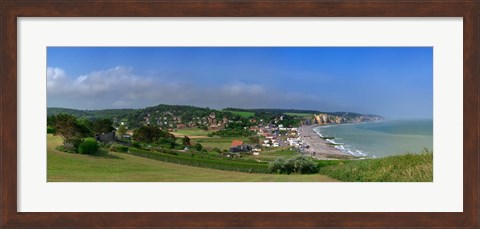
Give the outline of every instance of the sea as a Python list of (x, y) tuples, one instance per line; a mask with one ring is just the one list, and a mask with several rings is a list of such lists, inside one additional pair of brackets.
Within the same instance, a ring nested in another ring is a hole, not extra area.
[(315, 128), (314, 131), (321, 136), (326, 137), (334, 137), (334, 139), (327, 139), (328, 142), (334, 143), (336, 148), (344, 152), (355, 156), (364, 157), (371, 157), (375, 158), (408, 153), (420, 153), (425, 147), (433, 151), (433, 120), (423, 119), (421, 120), (385, 120), (373, 122), (353, 123), (343, 124), (323, 125)]

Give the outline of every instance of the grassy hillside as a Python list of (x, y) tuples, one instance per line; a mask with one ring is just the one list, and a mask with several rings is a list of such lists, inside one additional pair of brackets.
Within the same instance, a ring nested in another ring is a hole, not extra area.
[(74, 115), (74, 116), (84, 118), (90, 119), (99, 118), (106, 118), (111, 119), (115, 117), (119, 117), (128, 115), (128, 114), (136, 112), (136, 110), (134, 109), (115, 109), (93, 110), (83, 110), (64, 108), (54, 108), (50, 107), (48, 108), (47, 109), (47, 116), (53, 115), (57, 115), (63, 113)]
[(56, 150), (55, 147), (61, 144), (61, 138), (48, 134), (47, 150), (47, 178), (48, 182), (112, 182), (221, 182), (328, 182), (337, 181), (321, 174), (311, 175), (292, 175), (260, 174), (236, 172), (202, 168), (163, 162), (125, 154), (111, 152), (107, 154), (101, 154), (93, 156), (67, 153)]
[(407, 154), (376, 159), (358, 160), (331, 166), (328, 166), (320, 169), (320, 173), (343, 181), (356, 182), (360, 181), (367, 182), (433, 182), (433, 152), (424, 151), (422, 154)]

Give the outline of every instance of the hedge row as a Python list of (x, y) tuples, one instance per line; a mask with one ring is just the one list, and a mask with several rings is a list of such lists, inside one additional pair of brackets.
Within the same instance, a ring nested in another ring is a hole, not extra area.
[(191, 157), (180, 155), (174, 155), (163, 153), (142, 150), (130, 147), (127, 151), (122, 150), (116, 151), (123, 153), (128, 153), (133, 155), (156, 160), (173, 163), (192, 166), (200, 167), (223, 170), (244, 172), (255, 173), (269, 173), (269, 169), (267, 163), (263, 163), (255, 162), (256, 163), (247, 162), (233, 161), (221, 159), (216, 160), (214, 159), (205, 159), (201, 158)]
[(289, 158), (283, 157), (278, 158), (272, 162), (269, 163), (269, 168), (272, 173), (289, 174), (293, 173), (306, 174), (313, 174), (319, 172), (319, 167), (317, 163), (310, 157), (301, 155)]

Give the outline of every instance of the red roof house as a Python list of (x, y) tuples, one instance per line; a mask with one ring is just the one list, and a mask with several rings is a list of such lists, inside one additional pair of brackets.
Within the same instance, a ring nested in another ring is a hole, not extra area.
[(237, 147), (243, 145), (243, 141), (239, 140), (233, 140), (231, 144), (231, 147)]
[(231, 144), (230, 151), (231, 152), (247, 152), (251, 150), (251, 147), (249, 145), (245, 145), (243, 141), (239, 140), (233, 140)]

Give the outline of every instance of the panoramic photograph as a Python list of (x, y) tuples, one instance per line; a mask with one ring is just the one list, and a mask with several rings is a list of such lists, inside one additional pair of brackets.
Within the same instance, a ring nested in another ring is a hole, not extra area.
[(48, 47), (46, 76), (47, 84), (47, 182), (433, 182), (433, 47)]

